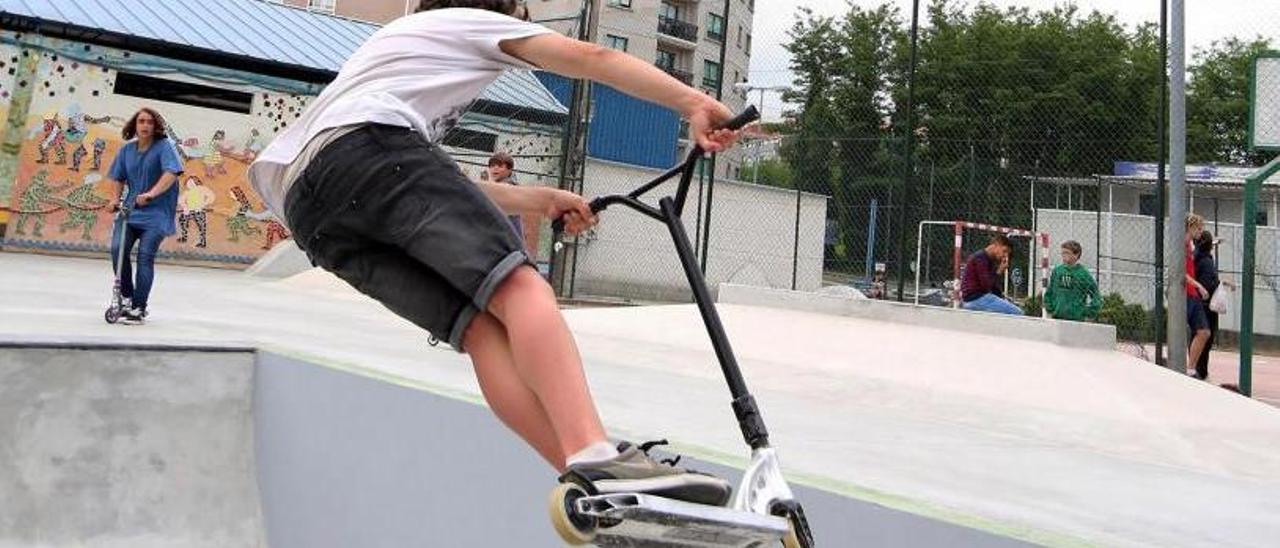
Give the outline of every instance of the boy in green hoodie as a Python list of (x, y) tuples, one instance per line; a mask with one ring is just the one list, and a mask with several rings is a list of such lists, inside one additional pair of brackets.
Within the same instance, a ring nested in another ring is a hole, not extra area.
[(1053, 270), (1044, 298), (1045, 310), (1055, 319), (1082, 321), (1088, 318), (1095, 318), (1100, 310), (1102, 300), (1097, 284), (1086, 268), (1078, 263), (1083, 248), (1077, 241), (1065, 241), (1061, 247), (1061, 255), (1063, 262)]

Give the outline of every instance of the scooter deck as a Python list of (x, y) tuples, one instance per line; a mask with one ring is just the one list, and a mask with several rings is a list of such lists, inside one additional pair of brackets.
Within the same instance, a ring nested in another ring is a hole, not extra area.
[(594, 543), (602, 547), (740, 547), (775, 546), (789, 531), (788, 522), (783, 518), (733, 510), (726, 508), (696, 504), (643, 494), (625, 493), (583, 497), (576, 501), (578, 513), (599, 519), (599, 528)]

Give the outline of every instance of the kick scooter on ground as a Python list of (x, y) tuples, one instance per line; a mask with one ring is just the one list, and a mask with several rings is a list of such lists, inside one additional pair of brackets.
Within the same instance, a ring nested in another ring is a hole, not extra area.
[(114, 278), (112, 299), (104, 314), (105, 321), (110, 324), (115, 324), (122, 318), (126, 309), (122, 293), (122, 271), (124, 263), (126, 233), (128, 229), (128, 218), (132, 209), (126, 200), (122, 200), (115, 216), (114, 226), (118, 227), (117, 231), (119, 240), (118, 254), (115, 258)]

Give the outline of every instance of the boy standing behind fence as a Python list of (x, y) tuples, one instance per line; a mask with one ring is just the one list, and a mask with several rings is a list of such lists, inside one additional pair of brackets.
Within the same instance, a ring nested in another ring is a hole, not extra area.
[(1086, 268), (1078, 263), (1083, 248), (1077, 241), (1066, 241), (1061, 246), (1061, 257), (1064, 262), (1053, 269), (1044, 299), (1044, 307), (1053, 319), (1080, 321), (1096, 317), (1101, 307), (1101, 297), (1097, 284)]

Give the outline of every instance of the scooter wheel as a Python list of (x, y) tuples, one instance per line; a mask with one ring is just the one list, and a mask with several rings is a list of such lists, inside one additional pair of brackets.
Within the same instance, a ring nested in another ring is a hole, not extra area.
[(576, 546), (589, 544), (596, 537), (597, 522), (593, 517), (579, 515), (576, 509), (576, 500), (588, 496), (587, 492), (580, 486), (570, 483), (562, 483), (552, 490), (548, 499), (548, 509), (553, 526), (560, 537), (567, 545)]
[(114, 324), (118, 322), (121, 317), (121, 312), (119, 308), (113, 307), (109, 307), (104, 314), (104, 320), (109, 324)]

